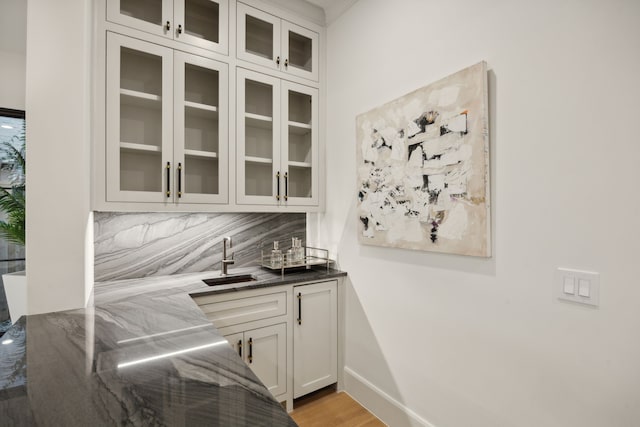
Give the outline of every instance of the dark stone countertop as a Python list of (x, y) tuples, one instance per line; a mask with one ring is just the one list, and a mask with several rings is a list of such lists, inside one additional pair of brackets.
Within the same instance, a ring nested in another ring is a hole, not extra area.
[(201, 280), (219, 275), (218, 271), (152, 278), (96, 283), (93, 306), (89, 308), (22, 317), (2, 338), (0, 342), (13, 341), (7, 344), (0, 344), (0, 426), (100, 426), (104, 425), (151, 426), (295, 426), (294, 422), (202, 313), (190, 296), (329, 279), (346, 275), (341, 271), (323, 269), (292, 272), (281, 278), (279, 274), (257, 268), (232, 269), (232, 274), (249, 272), (258, 276), (259, 281), (209, 288)]

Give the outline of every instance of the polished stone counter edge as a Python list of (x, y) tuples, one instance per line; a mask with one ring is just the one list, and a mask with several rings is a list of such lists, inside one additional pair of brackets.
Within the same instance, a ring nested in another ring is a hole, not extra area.
[(148, 297), (166, 296), (178, 293), (187, 294), (193, 296), (202, 296), (293, 284), (327, 280), (347, 276), (346, 272), (334, 269), (322, 268), (288, 272), (282, 277), (279, 271), (276, 273), (272, 271), (258, 267), (247, 267), (230, 270), (230, 275), (243, 274), (254, 274), (258, 280), (251, 282), (245, 282), (211, 287), (206, 285), (203, 280), (221, 276), (219, 270), (197, 273), (188, 273), (176, 275), (104, 282), (96, 282), (94, 289), (94, 302), (96, 306), (120, 301), (144, 294)]

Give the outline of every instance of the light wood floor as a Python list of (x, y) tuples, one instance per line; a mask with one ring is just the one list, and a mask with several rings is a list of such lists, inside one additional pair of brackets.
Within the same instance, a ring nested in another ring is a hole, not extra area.
[(336, 393), (334, 389), (328, 389), (322, 390), (297, 400), (294, 405), (294, 410), (290, 415), (300, 427), (373, 427), (386, 426), (382, 422), (355, 401), (347, 393)]

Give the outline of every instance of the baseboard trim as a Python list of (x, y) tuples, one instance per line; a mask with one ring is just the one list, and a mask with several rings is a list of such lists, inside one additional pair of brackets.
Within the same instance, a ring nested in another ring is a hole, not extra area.
[(424, 419), (400, 402), (390, 396), (382, 390), (346, 366), (344, 369), (344, 391), (364, 407), (386, 424), (395, 427), (437, 427)]

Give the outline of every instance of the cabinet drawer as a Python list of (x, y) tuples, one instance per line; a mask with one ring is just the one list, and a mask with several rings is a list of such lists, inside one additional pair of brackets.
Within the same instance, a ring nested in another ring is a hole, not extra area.
[(202, 299), (196, 298), (195, 301), (200, 307), (207, 317), (216, 327), (220, 328), (233, 325), (268, 318), (283, 315), (287, 313), (286, 302), (286, 291), (272, 294), (237, 299), (210, 303), (206, 303), (206, 299)]

